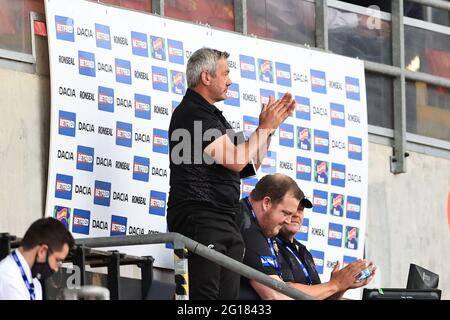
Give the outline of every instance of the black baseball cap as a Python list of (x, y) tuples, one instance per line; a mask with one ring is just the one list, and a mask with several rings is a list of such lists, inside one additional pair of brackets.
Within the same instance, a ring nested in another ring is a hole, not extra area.
[(301, 204), (306, 208), (312, 208), (313, 206), (310, 200), (304, 196), (300, 202), (300, 204)]

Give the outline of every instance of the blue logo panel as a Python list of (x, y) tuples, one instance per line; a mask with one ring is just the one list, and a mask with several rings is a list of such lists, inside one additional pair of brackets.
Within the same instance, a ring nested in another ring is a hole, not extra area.
[(295, 95), (296, 107), (296, 117), (300, 119), (307, 120), (311, 120), (311, 114), (310, 99), (306, 97), (296, 96)]
[(343, 217), (344, 208), (345, 196), (341, 194), (333, 193), (331, 193), (330, 206), (330, 215), (336, 216), (339, 217)]
[(159, 67), (153, 66), (152, 67), (152, 81), (153, 89), (168, 92), (168, 74), (167, 69)]
[(94, 199), (94, 204), (105, 206), (110, 206), (111, 187), (111, 183), (97, 180), (95, 180)]
[(144, 157), (134, 156), (133, 169), (133, 179), (136, 180), (148, 182), (149, 181), (149, 177), (150, 159)]
[(117, 121), (116, 124), (116, 145), (124, 146), (127, 147), (131, 148), (132, 146), (132, 124)]
[(360, 101), (360, 94), (359, 79), (350, 77), (345, 77), (345, 85), (346, 95), (347, 99), (356, 100), (356, 101)]
[(58, 198), (70, 200), (72, 199), (72, 195), (73, 177), (68, 175), (58, 174), (56, 174), (55, 189), (55, 197)]
[(57, 39), (62, 40), (73, 42), (74, 42), (74, 34), (75, 36), (74, 29), (74, 21), (72, 18), (61, 16), (55, 15), (55, 23), (56, 35)]
[(255, 131), (259, 124), (259, 119), (254, 117), (244, 115), (243, 120), (243, 127), (244, 135), (246, 139), (249, 139), (252, 133)]
[(96, 23), (95, 26), (96, 46), (102, 48), (111, 50), (111, 43), (110, 30), (109, 26), (104, 25)]
[(241, 77), (249, 79), (256, 80), (256, 71), (255, 60), (254, 58), (250, 56), (240, 55), (240, 67)]
[(296, 177), (298, 179), (304, 180), (307, 181), (311, 181), (312, 170), (311, 165), (312, 165), (311, 160), (311, 159), (298, 156), (297, 156)]
[(152, 58), (164, 61), (166, 60), (165, 40), (164, 38), (156, 36), (151, 36), (151, 46)]
[(345, 179), (346, 169), (345, 165), (336, 163), (332, 163), (331, 168), (331, 185), (342, 187), (344, 188), (345, 186)]
[(181, 101), (176, 101), (172, 100), (172, 112), (179, 106), (180, 102)]
[(284, 123), (279, 126), (279, 145), (289, 147), (293, 148), (294, 146), (294, 129), (293, 125), (292, 125)]
[(163, 130), (154, 128), (153, 131), (153, 152), (156, 152), (164, 154), (168, 154), (169, 146), (168, 131)]
[(324, 251), (310, 250), (310, 252), (313, 258), (314, 262), (316, 266), (316, 270), (318, 274), (323, 274), (324, 264)]
[(151, 97), (149, 96), (139, 94), (135, 94), (135, 117), (148, 120), (151, 120)]
[(361, 161), (362, 159), (362, 139), (360, 138), (348, 136), (348, 155), (349, 159), (352, 159)]
[(330, 103), (331, 123), (332, 125), (336, 126), (345, 127), (345, 116), (344, 105), (339, 104), (335, 103)]
[(342, 247), (342, 238), (343, 226), (340, 224), (333, 223), (329, 223), (328, 236), (328, 245), (332, 246), (341, 247)]
[(185, 76), (183, 72), (171, 70), (171, 85), (172, 93), (182, 95), (184, 95), (186, 90), (185, 80)]
[(273, 90), (261, 89), (260, 90), (260, 94), (261, 108), (263, 103), (267, 105), (269, 101), (269, 97), (272, 96), (274, 99), (275, 97), (275, 92)]
[(361, 210), (361, 199), (357, 197), (349, 196), (347, 198), (346, 213), (346, 217), (350, 219), (359, 220), (360, 220)]
[(112, 215), (111, 220), (111, 228), (110, 235), (113, 236), (121, 236), (126, 235), (127, 223), (127, 218), (125, 217), (120, 216)]
[(64, 135), (68, 136), (75, 137), (76, 129), (76, 114), (71, 112), (61, 111), (59, 111), (58, 127), (58, 132), (60, 135)]
[(317, 130), (315, 128), (314, 133), (314, 151), (320, 153), (329, 154), (329, 134), (327, 131)]
[(346, 226), (345, 231), (345, 248), (349, 249), (356, 250), (358, 249), (359, 231), (358, 227)]
[(100, 86), (98, 88), (98, 108), (99, 110), (113, 113), (114, 111), (114, 89)]
[(132, 82), (131, 77), (131, 65), (130, 61), (119, 59), (116, 58), (115, 61), (116, 81), (117, 82), (131, 85)]
[(311, 69), (311, 90), (314, 92), (325, 94), (327, 93), (326, 80), (326, 76), (325, 72)]
[(143, 33), (132, 31), (131, 30), (131, 35), (132, 53), (135, 55), (144, 57), (148, 57), (148, 50), (147, 35)]
[(238, 107), (240, 107), (240, 93), (239, 84), (235, 83), (233, 83), (228, 87), (227, 94), (227, 99), (224, 100), (224, 104), (227, 105)]
[(96, 76), (95, 60), (95, 56), (94, 53), (87, 52), (83, 51), (78, 51), (79, 69), (79, 74), (87, 76), (94, 77)]
[(329, 168), (329, 163), (326, 161), (319, 160), (315, 160), (314, 169), (315, 167), (314, 180), (315, 182), (323, 184), (328, 184)]
[(180, 41), (168, 39), (167, 42), (168, 42), (168, 46), (169, 62), (175, 63), (179, 64), (184, 65), (183, 43)]
[(310, 128), (302, 127), (297, 127), (297, 147), (302, 150), (310, 151), (311, 149), (311, 136), (312, 138), (311, 130)]
[(163, 192), (155, 191), (151, 190), (150, 193), (150, 199), (149, 214), (157, 215), (160, 216), (164, 217), (165, 216), (166, 200), (166, 194)]
[(277, 155), (275, 151), (270, 151), (270, 149), (267, 153), (266, 157), (264, 158), (262, 162), (261, 167), (262, 172), (269, 174), (272, 174), (276, 172)]
[(91, 172), (93, 171), (94, 159), (94, 148), (79, 145), (77, 149), (77, 157), (76, 168), (79, 170), (89, 171)]
[(91, 211), (74, 208), (73, 217), (72, 232), (80, 234), (89, 235), (90, 219), (90, 212)]
[(246, 178), (242, 180), (242, 198), (247, 197), (248, 197), (258, 181), (256, 178)]
[(324, 214), (327, 214), (328, 193), (325, 191), (318, 190), (314, 189), (313, 192), (313, 212)]
[(344, 255), (343, 258), (343, 267), (344, 267), (353, 262), (357, 260), (357, 258), (356, 257), (348, 256)]
[(276, 62), (275, 64), (276, 72), (276, 81), (278, 85), (287, 86), (287, 87), (291, 87), (291, 72), (290, 65), (288, 64)]
[(299, 232), (295, 235), (295, 239), (296, 239), (299, 241), (308, 241), (309, 227), (309, 220), (308, 218), (304, 218), (302, 226)]
[(53, 218), (57, 219), (59, 221), (69, 230), (70, 224), (71, 213), (71, 209), (67, 207), (58, 206), (54, 206), (53, 214)]
[(259, 80), (263, 82), (269, 83), (273, 83), (274, 82), (273, 75), (273, 64), (271, 60), (258, 59), (258, 64)]

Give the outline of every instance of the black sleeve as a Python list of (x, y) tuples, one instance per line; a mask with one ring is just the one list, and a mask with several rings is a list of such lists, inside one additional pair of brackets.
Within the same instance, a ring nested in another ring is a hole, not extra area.
[(245, 244), (245, 249), (244, 264), (249, 266), (268, 275), (278, 275), (277, 269), (273, 265), (273, 261), (277, 258), (273, 256), (269, 247), (267, 241), (260, 232), (261, 231), (251, 228), (244, 231), (243, 236)]

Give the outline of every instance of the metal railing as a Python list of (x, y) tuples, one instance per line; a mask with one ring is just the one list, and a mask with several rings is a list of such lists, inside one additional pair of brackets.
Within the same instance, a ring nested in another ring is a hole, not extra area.
[(268, 276), (263, 273), (233, 259), (178, 233), (162, 233), (158, 234), (127, 236), (103, 237), (79, 239), (75, 242), (79, 245), (96, 248), (105, 247), (114, 247), (136, 245), (142, 245), (168, 243), (173, 243), (174, 247), (174, 265), (176, 288), (176, 300), (185, 300), (189, 298), (189, 291), (187, 279), (188, 274), (186, 249), (193, 253), (198, 255), (249, 279), (254, 280), (288, 296), (294, 299), (305, 300), (313, 300), (314, 298), (298, 290), (291, 287), (282, 281), (278, 281)]

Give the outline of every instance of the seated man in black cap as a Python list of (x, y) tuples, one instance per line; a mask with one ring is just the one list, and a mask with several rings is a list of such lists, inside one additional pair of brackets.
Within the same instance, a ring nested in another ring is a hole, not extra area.
[(292, 215), (290, 223), (283, 226), (276, 238), (279, 250), (278, 260), (281, 266), (281, 272), (283, 281), (294, 284), (293, 286), (300, 290), (305, 292), (318, 299), (341, 299), (344, 293), (349, 289), (358, 288), (363, 286), (370, 282), (374, 275), (376, 267), (370, 262), (368, 265), (370, 276), (361, 281), (356, 281), (360, 274), (360, 270), (355, 274), (359, 264), (361, 264), (361, 260), (353, 262), (344, 268), (340, 270), (340, 261), (337, 262), (331, 274), (331, 278), (329, 282), (322, 284), (320, 279), (312, 256), (305, 246), (298, 241), (295, 236), (301, 229), (304, 218), (304, 208), (313, 208), (312, 203), (304, 196), (300, 202), (296, 213)]

